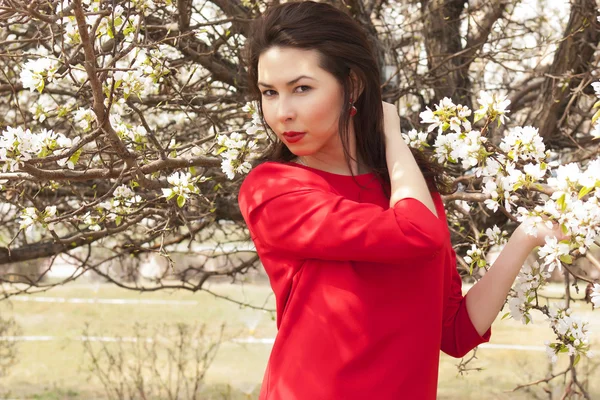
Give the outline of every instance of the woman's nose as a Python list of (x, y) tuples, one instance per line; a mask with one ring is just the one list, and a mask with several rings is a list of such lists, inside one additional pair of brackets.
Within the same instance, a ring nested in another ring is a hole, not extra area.
[(283, 122), (288, 121), (294, 119), (296, 115), (296, 111), (294, 106), (290, 101), (283, 100), (279, 102), (278, 114), (279, 120)]

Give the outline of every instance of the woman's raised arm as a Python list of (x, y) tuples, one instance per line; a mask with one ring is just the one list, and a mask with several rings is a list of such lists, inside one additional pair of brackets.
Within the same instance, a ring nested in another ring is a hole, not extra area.
[(424, 204), (433, 214), (437, 216), (435, 206), (428, 187), (422, 173), (409, 148), (402, 137), (401, 133), (399, 116), (394, 105), (389, 103), (383, 102), (384, 124), (384, 129), (386, 140), (386, 157), (390, 178), (391, 188), (390, 207), (393, 207), (400, 199), (413, 198)]

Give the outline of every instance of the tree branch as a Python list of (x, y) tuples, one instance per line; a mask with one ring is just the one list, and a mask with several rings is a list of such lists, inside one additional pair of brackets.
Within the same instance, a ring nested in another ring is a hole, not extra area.
[(596, 0), (572, 0), (570, 17), (552, 65), (547, 73), (538, 102), (538, 108), (534, 124), (539, 127), (539, 133), (547, 142), (560, 136), (561, 125), (559, 122), (563, 117), (572, 96), (576, 96), (580, 94), (573, 91), (580, 83), (582, 79), (588, 77), (592, 67), (591, 62), (600, 40), (600, 31), (596, 22), (597, 8)]

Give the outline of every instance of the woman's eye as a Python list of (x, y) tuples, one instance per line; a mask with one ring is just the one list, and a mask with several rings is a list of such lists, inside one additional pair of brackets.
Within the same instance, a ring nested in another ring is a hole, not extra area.
[(300, 86), (297, 88), (306, 88), (306, 90), (302, 90), (301, 92), (305, 92), (311, 89), (309, 86)]
[(267, 96), (271, 96), (267, 93), (273, 91), (271, 90), (267, 90), (262, 92), (263, 95), (269, 97)]

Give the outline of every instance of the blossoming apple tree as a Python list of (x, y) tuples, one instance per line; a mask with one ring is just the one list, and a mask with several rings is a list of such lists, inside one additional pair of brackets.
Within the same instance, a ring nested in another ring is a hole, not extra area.
[[(31, 276), (18, 268), (25, 261), (66, 257), (77, 267), (68, 281), (91, 269), (113, 283), (135, 290), (174, 288), (200, 291), (208, 278), (219, 275), (239, 278), (258, 265), (258, 257), (235, 257), (248, 251), (235, 246), (248, 240), (237, 205), (237, 187), (273, 139), (249, 93), (243, 51), (251, 20), (265, 10), (265, 2), (249, 0), (71, 0), (0, 0), (0, 189), (2, 213), (0, 256), (0, 278), (5, 295), (47, 289), (55, 284), (44, 281), (45, 270)], [(567, 356), (570, 367), (538, 384), (569, 375), (568, 390), (589, 397), (585, 384), (577, 378), (575, 365), (591, 356), (589, 324), (574, 313), (569, 285), (581, 285), (591, 306), (600, 307), (600, 286), (593, 274), (578, 265), (584, 259), (594, 268), (600, 269), (596, 256), (600, 231), (600, 84), (598, 75), (600, 30), (596, 0), (494, 0), (348, 1), (338, 2), (364, 26), (380, 62), (384, 99), (398, 105), (406, 142), (444, 164), (458, 191), (445, 197), (457, 258), (457, 266), (465, 276), (475, 280), (488, 266), (490, 250), (501, 248), (517, 223), (524, 223), (535, 236), (537, 223), (558, 223), (571, 239), (560, 242), (550, 239), (536, 251), (539, 261), (525, 265), (507, 300), (506, 315), (526, 324), (543, 315), (556, 339), (545, 344), (551, 361)], [(208, 269), (202, 261), (174, 261), (174, 254), (196, 254), (200, 243), (222, 244), (228, 241), (234, 243), (223, 251), (231, 258), (221, 267)], [(113, 268), (120, 260), (141, 259), (151, 254), (164, 258), (169, 266), (146, 280), (130, 270)], [(544, 302), (540, 291), (553, 271), (560, 271), (567, 287), (560, 305)]]

